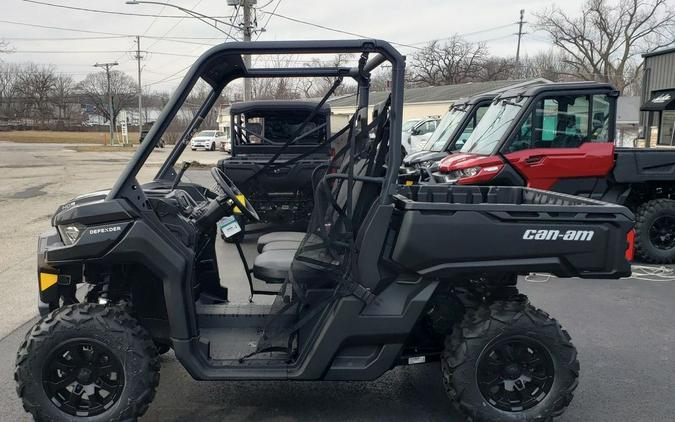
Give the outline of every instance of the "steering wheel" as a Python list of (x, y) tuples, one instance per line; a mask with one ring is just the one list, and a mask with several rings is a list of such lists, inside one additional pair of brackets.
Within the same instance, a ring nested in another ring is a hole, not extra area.
[(212, 176), (227, 198), (232, 201), (233, 205), (237, 207), (245, 216), (254, 221), (260, 222), (260, 217), (248, 200), (243, 203), (238, 199), (237, 195), (241, 195), (241, 192), (231, 180), (220, 168), (215, 167), (210, 170)]

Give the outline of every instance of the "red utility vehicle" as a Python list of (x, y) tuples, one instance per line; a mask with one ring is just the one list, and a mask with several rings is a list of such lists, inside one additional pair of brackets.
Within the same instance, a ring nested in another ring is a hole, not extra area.
[(675, 150), (616, 148), (614, 144), (616, 128), (616, 110), (619, 93), (611, 84), (591, 82), (541, 84), (505, 92), (497, 97), (461, 150), (443, 159), (434, 175), (434, 182), (464, 184), (525, 186), (571, 194), (626, 205), (636, 213), (636, 251), (643, 260), (654, 263), (675, 263)]

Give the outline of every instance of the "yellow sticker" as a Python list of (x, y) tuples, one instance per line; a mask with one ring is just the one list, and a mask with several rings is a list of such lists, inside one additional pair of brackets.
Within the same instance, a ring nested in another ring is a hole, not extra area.
[[(239, 194), (237, 195), (236, 196), (237, 200), (243, 205), (245, 206), (246, 204), (246, 200), (244, 195), (243, 194)], [(233, 213), (237, 214), (241, 214), (241, 210), (237, 207), (235, 206), (233, 209)]]
[(44, 291), (46, 290), (53, 285), (57, 283), (58, 277), (56, 274), (53, 274), (40, 272), (39, 277), (39, 279), (40, 291)]
[(408, 181), (405, 181), (405, 186), (411, 186), (415, 183), (414, 182), (410, 180), (406, 180)]

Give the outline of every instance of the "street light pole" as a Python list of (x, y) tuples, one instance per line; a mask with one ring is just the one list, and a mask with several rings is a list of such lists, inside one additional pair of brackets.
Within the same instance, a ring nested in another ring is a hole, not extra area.
[(140, 36), (136, 36), (137, 49), (135, 58), (137, 59), (138, 71), (138, 101), (139, 123), (139, 143), (142, 137), (143, 125), (142, 100), (142, 95), (141, 72), (141, 59), (142, 59), (140, 47)]
[(109, 108), (109, 122), (110, 144), (113, 145), (114, 143), (114, 119), (113, 102), (111, 88), (110, 68), (119, 64), (116, 62), (109, 63), (95, 63), (94, 67), (104, 68), (106, 73), (107, 83), (108, 104)]

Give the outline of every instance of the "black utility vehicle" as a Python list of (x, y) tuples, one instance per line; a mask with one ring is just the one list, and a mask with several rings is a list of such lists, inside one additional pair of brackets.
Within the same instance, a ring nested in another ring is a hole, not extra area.
[(452, 152), (461, 149), (491, 104), (496, 95), (487, 93), (474, 96), (464, 101), (455, 102), (447, 113), (443, 116), (434, 132), (421, 150), (408, 154), (404, 157), (400, 172), (400, 182), (405, 183), (415, 183), (428, 180), (436, 169), (438, 162)]
[[(379, 40), (228, 43), (211, 48), (196, 62), (110, 192), (79, 197), (58, 209), (53, 218), (54, 229), (39, 236), (38, 279), (41, 320), (29, 331), (17, 354), (15, 380), (26, 410), (39, 420), (132, 420), (147, 410), (159, 381), (159, 353), (170, 347), (191, 376), (200, 380), (374, 380), (395, 366), (441, 361), (445, 389), (457, 407), (475, 421), (543, 421), (560, 414), (570, 402), (580, 368), (568, 333), (553, 319), (533, 306), (516, 290), (517, 275), (539, 270), (566, 277), (615, 278), (631, 274), (625, 257), (626, 236), (633, 224), (633, 215), (622, 206), (528, 188), (434, 185), (405, 187), (397, 184), (401, 155), (401, 128), (405, 61), (391, 45)], [(349, 138), (316, 185), (311, 223), (300, 245), (267, 243), (254, 262), (253, 275), (279, 289), (272, 305), (227, 302), (227, 289), (220, 285), (215, 248), (233, 247), (217, 241), (216, 222), (238, 209), (254, 222), (261, 219), (250, 202), (239, 201), (239, 190), (219, 167), (210, 171), (217, 185), (214, 190), (181, 181), (182, 172), (173, 171), (184, 148), (227, 84), (242, 77), (313, 77), (351, 78), (358, 85), (357, 110), (342, 131)], [(152, 182), (141, 184), (139, 171), (194, 86), (201, 79), (212, 87), (212, 91)], [(241, 56), (319, 54), (361, 54), (357, 64), (351, 67), (247, 68)], [(390, 72), (391, 95), (375, 117), (367, 116), (370, 73), (382, 65)], [(83, 283), (87, 286), (84, 302), (76, 300), (76, 286)]]
[[(280, 226), (295, 227), (305, 231), (313, 208), (313, 180), (318, 180), (330, 161), (331, 145), (327, 141), (330, 135), (330, 107), (324, 103), (301, 101), (281, 101), (271, 100), (234, 103), (230, 109), (232, 147), (231, 156), (218, 162), (218, 167), (240, 188), (245, 200), (251, 202), (258, 212), (262, 222)], [(239, 222), (242, 226), (245, 222), (241, 217)]]

